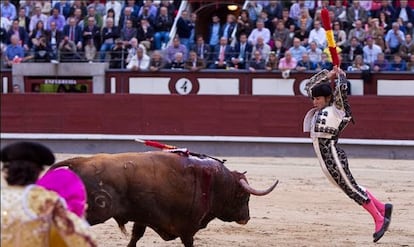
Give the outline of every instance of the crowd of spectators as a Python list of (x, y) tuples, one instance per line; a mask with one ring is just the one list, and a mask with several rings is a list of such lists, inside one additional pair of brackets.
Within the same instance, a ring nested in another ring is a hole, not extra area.
[[(250, 1), (246, 8), (240, 11), (239, 15), (228, 14), (224, 20), (213, 13), (207, 30), (197, 33), (197, 14), (188, 9), (177, 15), (180, 1), (163, 0), (91, 1), (71, 0), (49, 1), (44, 0), (20, 1), (20, 6), (16, 7), (8, 0), (1, 0), (1, 40), (2, 60), (7, 67), (23, 61), (48, 62), (109, 62), (110, 68), (127, 69), (137, 71), (157, 71), (164, 68), (171, 69), (197, 71), (204, 69), (222, 69), (258, 71), (280, 71), (291, 70), (302, 71), (328, 69), (332, 68), (331, 57), (327, 44), (325, 30), (322, 26), (320, 14), (322, 8), (327, 8), (331, 17), (333, 33), (340, 56), (342, 69), (349, 71), (414, 71), (414, 42), (412, 37), (414, 33), (414, 1), (402, 0), (376, 0), (370, 1), (348, 0), (334, 0)], [(170, 31), (176, 20), (176, 35), (170, 42)]]

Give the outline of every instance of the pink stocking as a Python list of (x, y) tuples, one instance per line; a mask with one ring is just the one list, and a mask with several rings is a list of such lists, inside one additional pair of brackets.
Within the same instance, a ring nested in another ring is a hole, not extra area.
[(381, 228), (384, 222), (384, 218), (378, 210), (376, 206), (373, 201), (372, 199), (371, 201), (362, 205), (364, 209), (368, 211), (370, 213), (374, 220), (375, 224), (375, 232), (378, 232)]
[(384, 203), (381, 202), (377, 199), (367, 190), (366, 191), (366, 192), (369, 198), (374, 204), (375, 206), (381, 214), (383, 217), (385, 213), (385, 207)]

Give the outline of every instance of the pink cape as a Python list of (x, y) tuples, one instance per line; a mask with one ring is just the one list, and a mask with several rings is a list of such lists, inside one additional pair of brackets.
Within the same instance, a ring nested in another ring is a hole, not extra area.
[(66, 168), (57, 168), (59, 169), (50, 170), (36, 182), (36, 184), (54, 192), (58, 193), (61, 197), (65, 199), (68, 209), (80, 217), (84, 217), (86, 209), (86, 199), (87, 201), (86, 191), (85, 187), (81, 179), (72, 171)]

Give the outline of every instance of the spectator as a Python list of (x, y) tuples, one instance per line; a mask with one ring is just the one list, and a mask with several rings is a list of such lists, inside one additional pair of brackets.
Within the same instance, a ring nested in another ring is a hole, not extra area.
[(138, 15), (139, 18), (142, 17), (140, 16), (148, 18), (150, 21), (151, 19), (151, 24), (153, 24), (153, 21), (156, 19), (158, 10), (156, 6), (154, 5), (153, 0), (144, 0), (144, 4), (141, 8)]
[(315, 41), (317, 44), (319, 48), (324, 49), (327, 45), (326, 37), (326, 33), (325, 29), (321, 27), (321, 25), (320, 21), (315, 21), (314, 24), (314, 28), (310, 31), (309, 36), (309, 42)]
[[(1, 56), (3, 56), (5, 49), (6, 43), (8, 42), (7, 39), (7, 32), (4, 28), (0, 27), (0, 52)], [(3, 59), (0, 61), (3, 62)], [(0, 64), (3, 65), (3, 64), (4, 63)], [(0, 67), (1, 69), (1, 65)]]
[(70, 15), (71, 9), (71, 5), (69, 1), (65, 0), (60, 0), (60, 1), (55, 3), (53, 7), (59, 9), (59, 13), (60, 13), (66, 18), (64, 19), (68, 19)]
[(300, 18), (301, 10), (303, 9), (307, 9), (305, 5), (305, 0), (298, 0), (297, 2), (293, 4), (290, 8), (289, 17), (296, 21)]
[(155, 29), (154, 40), (154, 49), (157, 50), (161, 49), (161, 47), (165, 47), (170, 39), (170, 31), (174, 21), (173, 22), (173, 17), (168, 15), (168, 10), (165, 6), (160, 8), (160, 13), (155, 20), (154, 29)]
[(374, 61), (373, 66), (373, 71), (376, 72), (384, 71), (388, 71), (390, 67), (389, 64), (389, 63), (385, 58), (385, 54), (383, 53), (379, 53), (376, 60)]
[(59, 49), (60, 59), (61, 62), (77, 62), (81, 60), (81, 58), (77, 51), (77, 47), (74, 41), (70, 40), (68, 36), (64, 36), (64, 37), (59, 45)]
[(140, 12), (138, 16), (139, 21), (140, 20), (143, 19), (147, 19), (151, 26), (154, 26), (155, 24), (155, 20), (156, 16), (151, 15), (149, 7), (144, 5), (144, 6), (141, 7)]
[[(352, 37), (351, 40), (350, 45), (345, 47), (343, 50), (343, 62), (348, 64), (349, 67), (355, 59), (356, 56), (359, 55), (363, 55), (363, 49), (360, 44), (361, 44), (356, 37)], [(369, 60), (364, 61), (369, 64), (370, 64)], [(367, 40), (370, 39), (372, 40), (372, 38), (368, 36)], [(376, 58), (376, 56), (373, 57)]]
[(284, 57), (280, 59), (278, 67), (279, 67), (279, 70), (284, 71), (289, 71), (295, 69), (297, 65), (297, 61), (292, 55), (290, 51), (286, 51), (285, 53), (285, 57)]
[(388, 53), (394, 54), (399, 51), (399, 47), (403, 44), (405, 39), (404, 34), (400, 29), (399, 31), (399, 24), (396, 22), (395, 21), (392, 25), (392, 29), (388, 31), (385, 37), (385, 45), (386, 47), (385, 52)]
[(209, 27), (209, 43), (211, 50), (213, 50), (219, 42), (221, 30), (221, 26), (219, 17), (217, 15), (213, 14), (212, 18), (212, 22)]
[(390, 64), (390, 71), (406, 71), (407, 69), (407, 65), (405, 60), (403, 60), (400, 54), (396, 53), (393, 57), (393, 61)]
[(234, 29), (236, 26), (236, 19), (234, 15), (230, 14), (228, 14), (226, 19), (226, 23), (223, 24), (221, 28), (221, 36), (227, 38), (229, 42), (230, 44), (231, 42), (231, 40)]
[[(186, 10), (185, 10), (183, 11), (182, 11), (181, 15), (177, 21), (177, 34), (180, 39), (181, 44), (182, 44), (188, 49), (186, 50), (190, 49), (189, 42), (190, 44), (190, 38), (192, 30), (195, 28), (194, 23), (192, 23)], [(167, 11), (166, 7), (165, 10), (166, 11)]]
[(385, 32), (391, 29), (391, 20), (387, 18), (386, 14), (384, 12), (380, 12), (379, 15), (379, 25)]
[(87, 7), (88, 10), (91, 6), (92, 7), (95, 9), (96, 14), (97, 14), (102, 18), (106, 13), (106, 8), (104, 4), (99, 0), (93, 0)]
[[(114, 43), (115, 43), (111, 50), (110, 51), (110, 56), (109, 67), (115, 69), (121, 69), (125, 68), (124, 60), (125, 62), (127, 52), (125, 46), (124, 47), (124, 42), (120, 39), (116, 39)], [(145, 48), (144, 51), (145, 53)]]
[(395, 9), (390, 5), (389, 1), (385, 0), (382, 0), (381, 2), (381, 6), (376, 12), (375, 17), (379, 18), (380, 13), (384, 13), (386, 17), (387, 20), (392, 21), (393, 21), (393, 17), (395, 16)]
[(6, 17), (1, 17), (0, 24), (0, 28), (4, 30), (9, 30), (11, 26), (11, 23), (13, 22), (9, 21)]
[(332, 70), (333, 66), (332, 61), (331, 63), (328, 59), (328, 57), (326, 53), (322, 53), (321, 56), (321, 61), (317, 63), (316, 67), (316, 71), (319, 71), (324, 69), (331, 70)]
[(249, 17), (248, 11), (246, 10), (242, 10), (239, 17), (237, 21), (237, 37), (238, 37), (243, 33), (249, 36), (253, 28), (254, 23), (253, 23)]
[(273, 35), (273, 39), (274, 41), (278, 39), (280, 39), (282, 43), (282, 46), (286, 49), (290, 48), (292, 43), (289, 36), (289, 31), (284, 25), (283, 21), (281, 20), (280, 19), (277, 23), (276, 29), (274, 31)]
[(252, 30), (252, 31), (248, 38), (248, 42), (252, 44), (253, 45), (255, 45), (257, 40), (257, 37), (261, 36), (263, 38), (264, 42), (264, 43), (268, 43), (270, 41), (271, 33), (270, 35), (270, 30), (264, 27), (264, 23), (263, 21), (259, 19), (256, 23), (256, 28)]
[[(69, 16), (72, 17), (76, 17), (77, 22), (80, 22), (87, 14), (87, 9), (83, 1), (79, 0), (73, 0)], [(75, 14), (76, 11), (80, 12), (77, 14)]]
[(140, 20), (140, 24), (137, 29), (137, 37), (139, 44), (142, 44), (147, 50), (151, 50), (153, 45), (154, 37), (154, 31), (153, 27), (150, 24), (147, 19), (143, 18)]
[[(309, 43), (309, 31), (307, 30), (306, 23), (302, 23), (300, 29), (295, 31), (294, 38), (296, 38), (300, 39), (301, 43), (302, 46), (307, 47), (308, 47)], [(288, 39), (289, 41), (291, 40), (289, 39)], [(316, 42), (315, 43), (316, 45)], [(290, 45), (289, 46), (290, 48)]]
[(260, 51), (256, 50), (257, 51), (253, 51), (253, 55), (249, 62), (249, 68), (248, 68), (250, 72), (255, 72), (258, 70), (265, 70), (265, 66), (266, 64), (265, 59), (262, 58), (262, 53), (261, 55)]
[(366, 41), (366, 45), (363, 47), (363, 51), (364, 63), (369, 64), (372, 68), (372, 65), (378, 56), (379, 54), (383, 52), (381, 48), (377, 45), (375, 44), (373, 39), (370, 37), (368, 37)]
[[(115, 20), (115, 15), (116, 15), (114, 10), (113, 9), (109, 9), (107, 12), (107, 14), (103, 16), (103, 23), (106, 23), (108, 18), (113, 18), (111, 19)], [(114, 25), (115, 27), (115, 22)]]
[(166, 48), (166, 55), (165, 60), (166, 58), (167, 63), (171, 64), (175, 57), (174, 56), (175, 53), (180, 52), (183, 54), (183, 59), (184, 61), (187, 57), (187, 55), (188, 51), (186, 47), (180, 43), (180, 41), (179, 37), (176, 36), (173, 40), (172, 44)]
[(290, 54), (295, 58), (296, 61), (302, 60), (301, 59), (304, 52), (305, 54), (306, 50), (307, 49), (300, 44), (300, 40), (298, 38), (294, 38), (293, 45), (289, 50)]
[(39, 7), (41, 9), (41, 13), (49, 17), (52, 8), (51, 3), (49, 0), (39, 0), (35, 1), (35, 7)]
[[(116, 0), (108, 0), (107, 2), (106, 0), (105, 9), (107, 13), (109, 9), (113, 9), (114, 11), (114, 15), (113, 26), (117, 27), (119, 24), (119, 19), (121, 15), (122, 6), (121, 3)], [(105, 21), (104, 23), (106, 23)]]
[(14, 63), (19, 63), (23, 61), (25, 61), (25, 55), (23, 47), (20, 44), (19, 36), (15, 34), (13, 34), (10, 39), (11, 43), (7, 46), (6, 51), (5, 62), (7, 66), (7, 67), (11, 68)]
[(291, 25), (295, 25), (295, 22), (296, 20), (290, 17), (289, 14), (289, 9), (285, 8), (284, 8), (282, 12), (282, 21), (284, 22), (285, 28), (289, 28)]
[[(88, 50), (92, 53), (90, 53), (90, 58), (91, 58), (93, 54), (93, 58), (95, 57), (94, 54), (94, 50), (95, 52), (100, 49), (101, 35), (100, 29), (95, 23), (95, 19), (93, 16), (89, 16), (87, 20), (87, 24), (85, 25), (83, 30), (82, 33), (83, 39), (82, 37), (83, 43), (83, 47), (88, 46)], [(90, 60), (95, 60), (93, 59), (87, 59)]]
[(44, 38), (46, 34), (46, 30), (45, 29), (44, 24), (42, 21), (38, 21), (35, 28), (32, 32), (29, 38), (30, 38), (29, 47), (32, 49), (38, 45), (39, 44), (39, 40), (41, 37)]
[(132, 38), (127, 46), (127, 55), (128, 53), (126, 60), (127, 65), (135, 55), (136, 56), (137, 51), (139, 46), (139, 42), (137, 38)]
[(192, 27), (191, 32), (189, 40), (188, 47), (186, 47), (190, 50), (192, 46), (193, 46), (195, 42), (196, 32), (196, 27), (197, 19), (198, 17), (196, 13), (191, 13), (190, 18), (191, 24), (189, 24), (193, 26), (193, 29)]
[(34, 13), (31, 18), (30, 20), (29, 29), (31, 33), (35, 27), (38, 21), (42, 21), (43, 23), (47, 23), (47, 21), (48, 17), (41, 12), (41, 8), (37, 6), (37, 7), (34, 8)]
[(369, 36), (373, 38), (375, 43), (376, 44), (381, 47), (382, 50), (385, 50), (384, 34), (384, 30), (383, 28), (379, 26), (379, 19), (375, 18), (371, 18), (373, 19), (370, 19), (368, 27), (367, 36)]
[(282, 40), (278, 39), (276, 39), (275, 42), (275, 47), (271, 50), (274, 51), (279, 61), (282, 57), (284, 57), (285, 51), (286, 53), (286, 49), (282, 44)]
[(414, 72), (414, 55), (413, 53), (410, 57), (409, 62), (407, 64), (407, 71), (412, 72)]
[(55, 8), (53, 8), (52, 13), (52, 15), (48, 17), (46, 26), (46, 30), (50, 30), (50, 24), (52, 21), (55, 22), (56, 25), (58, 30), (61, 31), (63, 31), (63, 28), (66, 23), (66, 21), (63, 15), (60, 14), (59, 9)]
[(335, 5), (330, 7), (333, 12), (335, 17), (336, 18), (332, 21), (337, 21), (341, 23), (341, 25), (344, 30), (348, 30), (349, 29), (349, 25), (347, 17), (347, 10), (345, 6), (343, 5), (343, 1), (341, 0), (335, 0)]
[(84, 45), (84, 55), (87, 62), (92, 63), (96, 58), (97, 52), (98, 50), (94, 44), (93, 40), (91, 39), (89, 39)]
[(359, 21), (363, 23), (367, 22), (368, 16), (367, 12), (360, 6), (360, 1), (358, 0), (353, 0), (352, 2), (352, 6), (347, 9), (347, 19), (349, 24), (356, 23), (354, 22)]
[(190, 51), (188, 60), (185, 63), (184, 68), (195, 72), (200, 71), (200, 70), (205, 68), (205, 65), (204, 60), (198, 57), (196, 52), (194, 51)]
[(151, 55), (149, 70), (152, 72), (154, 72), (158, 71), (163, 68), (164, 68), (165, 65), (163, 60), (161, 52), (157, 50), (155, 50)]
[[(21, 44), (25, 51), (28, 51), (29, 49), (29, 37), (27, 33), (24, 28), (19, 26), (19, 24), (17, 20), (14, 20), (10, 29), (7, 33), (7, 37), (11, 37), (13, 35), (17, 35), (18, 38), (21, 43)], [(11, 42), (10, 38), (8, 41), (7, 39), (7, 44), (10, 44)]]
[[(271, 49), (271, 47), (267, 44), (264, 41), (263, 37), (259, 36), (258, 35), (256, 43), (253, 47), (252, 51), (253, 55), (256, 51), (259, 51), (261, 55), (261, 58), (267, 61), (269, 53), (270, 53)], [(250, 58), (253, 59), (255, 58)]]
[(319, 63), (321, 60), (322, 51), (319, 47), (318, 49), (316, 42), (311, 42), (308, 50), (307, 51), (309, 59), (309, 60), (315, 64)]
[(202, 35), (198, 35), (197, 38), (197, 43), (192, 46), (191, 50), (196, 52), (198, 57), (201, 59), (203, 59), (205, 64), (207, 65), (208, 61), (209, 63), (210, 55), (210, 46), (206, 44), (205, 45), (204, 39)]
[(185, 63), (185, 61), (183, 57), (183, 53), (181, 52), (176, 52), (178, 53), (174, 54), (174, 59), (169, 63), (168, 68), (174, 70), (180, 70), (184, 69)]
[(252, 46), (252, 45), (247, 42), (247, 38), (246, 34), (241, 34), (239, 38), (239, 40), (235, 46), (234, 51), (234, 55), (231, 59), (230, 67), (241, 69), (245, 69), (246, 65), (246, 62), (249, 61), (249, 57), (252, 52), (253, 47)]
[(253, 0), (254, 1), (249, 1), (246, 10), (248, 11), (250, 20), (254, 23), (258, 20), (259, 15), (263, 8), (261, 4), (257, 3), (257, 1)]
[(268, 18), (268, 16), (267, 12), (263, 11), (260, 14), (259, 19), (263, 21), (264, 23), (264, 27), (268, 29), (271, 33), (272, 35), (272, 31), (274, 27), (273, 26), (272, 20)]
[(305, 29), (308, 31), (310, 31), (312, 27), (313, 20), (310, 16), (308, 10), (309, 9), (304, 8), (300, 10), (300, 15), (298, 19), (296, 21), (296, 25), (295, 23), (296, 29), (302, 28), (300, 27), (303, 25), (305, 25)]
[(302, 54), (302, 58), (298, 61), (296, 68), (296, 70), (301, 72), (309, 70), (315, 70), (316, 68), (316, 64), (314, 62), (310, 61), (309, 56), (307, 52), (306, 52)]
[(83, 17), (84, 15), (82, 13), (82, 9), (80, 8), (76, 8), (73, 13), (73, 15), (72, 15), (68, 18), (66, 23), (69, 24), (71, 18), (74, 18), (75, 20), (75, 25), (79, 26), (82, 30), (84, 25), (83, 21)]
[(137, 17), (133, 15), (133, 8), (128, 6), (124, 8), (121, 17), (120, 15), (119, 27), (122, 31), (122, 29), (127, 26), (126, 25), (128, 20), (131, 21), (133, 27), (136, 27), (137, 25), (138, 19)]
[(101, 38), (102, 41), (100, 49), (100, 60), (103, 62), (105, 60), (106, 52), (110, 50), (114, 47), (115, 43), (115, 40), (119, 38), (120, 34), (118, 28), (114, 26), (114, 20), (111, 18), (107, 18), (105, 27), (102, 29)]
[(396, 8), (394, 15), (392, 19), (394, 21), (395, 21), (399, 18), (401, 18), (404, 24), (408, 23), (409, 22), (414, 23), (414, 13), (411, 7), (407, 5), (408, 1), (406, 0), (400, 0), (400, 6)]
[(51, 56), (52, 51), (50, 45), (47, 41), (45, 36), (40, 36), (37, 40), (38, 43), (33, 47), (34, 55), (34, 61), (37, 62), (50, 62), (52, 58), (52, 54)]
[(132, 38), (137, 37), (137, 30), (134, 26), (133, 28), (133, 23), (131, 19), (129, 19), (126, 21), (126, 25), (122, 28), (121, 33), (121, 40), (124, 41), (124, 44), (127, 44)]
[(103, 22), (102, 16), (97, 13), (96, 14), (96, 10), (93, 6), (89, 6), (91, 7), (88, 7), (88, 14), (83, 18), (83, 22), (85, 26), (88, 21), (89, 16), (90, 17), (94, 18), (95, 22), (95, 26), (96, 24), (99, 28), (100, 29), (102, 28)]
[(357, 55), (356, 54), (355, 59), (352, 64), (353, 65), (348, 66), (347, 71), (352, 71), (354, 72), (359, 71), (357, 72), (368, 71), (370, 69), (369, 65), (365, 64), (361, 55)]
[(266, 63), (265, 67), (266, 71), (271, 71), (278, 70), (278, 64), (279, 60), (275, 52), (273, 51), (271, 52), (270, 52), (268, 61)]
[(15, 5), (8, 0), (3, 0), (0, 6), (1, 10), (1, 17), (5, 17), (7, 20), (11, 21), (15, 19), (17, 15), (16, 9)]
[[(30, 23), (30, 19), (26, 14), (26, 9), (22, 7), (19, 9), (19, 13), (15, 20), (18, 20), (19, 22), (19, 26), (23, 27), (28, 34), (30, 29), (29, 27)], [(2, 21), (2, 26), (3, 24), (3, 19)], [(8, 30), (8, 29), (9, 28), (5, 29)], [(10, 24), (11, 26), (11, 21)]]
[(401, 46), (400, 45), (399, 52), (400, 54), (404, 60), (409, 61), (410, 58), (413, 53), (414, 55), (414, 42), (411, 34), (406, 34), (405, 36), (405, 40)]
[[(67, 39), (71, 41), (74, 43), (78, 50), (81, 50), (82, 48), (82, 31), (81, 27), (76, 24), (76, 20), (74, 17), (70, 17), (69, 20), (69, 24), (65, 25), (63, 29), (63, 34), (69, 38)], [(71, 45), (72, 44), (68, 45), (71, 46)]]
[(58, 51), (58, 47), (64, 36), (62, 31), (57, 30), (56, 23), (52, 21), (50, 24), (50, 30), (47, 30), (46, 33), (46, 37), (47, 41), (50, 45), (51, 51), (51, 60), (57, 60)]
[(215, 47), (214, 51), (213, 56), (214, 63), (210, 65), (211, 70), (212, 69), (226, 69), (229, 65), (233, 51), (232, 47), (228, 44), (228, 40), (224, 37), (222, 37), (219, 44)]
[(347, 42), (347, 37), (346, 33), (342, 28), (341, 24), (339, 21), (335, 21), (333, 24), (333, 32), (334, 38), (336, 42), (336, 46), (341, 47), (342, 49), (346, 46)]
[(172, 17), (173, 19), (175, 18), (177, 9), (175, 5), (169, 0), (161, 0), (159, 4), (159, 8), (164, 7), (166, 7), (168, 12), (168, 15)]
[(273, 18), (281, 19), (282, 17), (283, 6), (282, 5), (279, 1), (269, 1), (269, 4), (265, 7), (263, 8), (263, 12), (264, 11), (268, 14), (268, 18), (271, 20), (275, 19)]
[(348, 43), (350, 43), (350, 40), (354, 37), (356, 37), (358, 39), (359, 43), (363, 44), (366, 38), (366, 32), (363, 28), (362, 23), (360, 20), (357, 20), (355, 23), (355, 28), (354, 28), (349, 31), (348, 38)]

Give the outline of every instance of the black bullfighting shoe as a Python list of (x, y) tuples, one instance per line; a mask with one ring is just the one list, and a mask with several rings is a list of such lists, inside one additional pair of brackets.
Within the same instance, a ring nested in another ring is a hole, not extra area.
[(388, 218), (384, 218), (384, 221), (382, 226), (381, 229), (373, 234), (373, 242), (376, 242), (380, 240), (383, 236), (385, 232), (388, 227), (390, 222)]
[(385, 229), (387, 232), (388, 228), (388, 227), (391, 221), (392, 212), (393, 208), (393, 205), (389, 203), (386, 203), (385, 205), (385, 209), (384, 218), (386, 218), (390, 221), (389, 222), (386, 229)]

